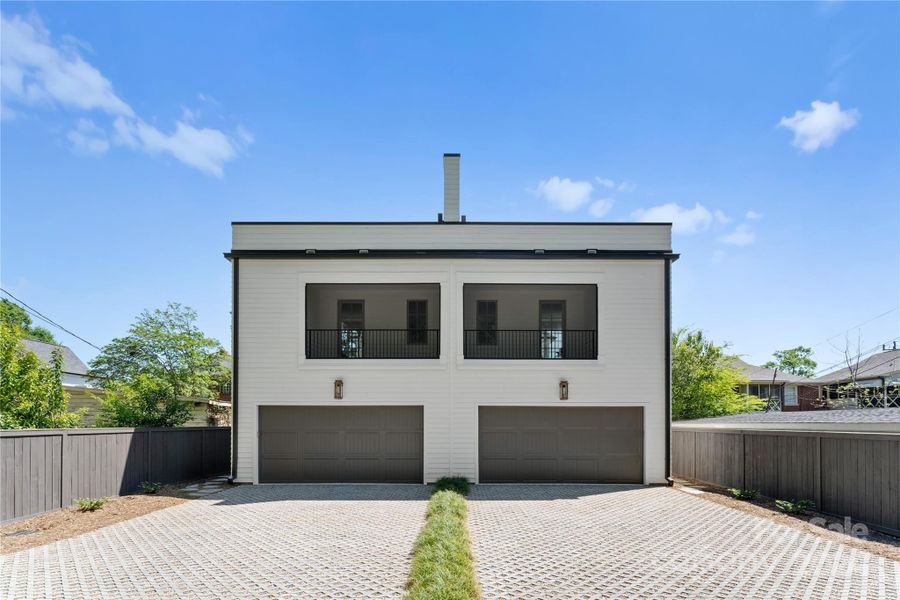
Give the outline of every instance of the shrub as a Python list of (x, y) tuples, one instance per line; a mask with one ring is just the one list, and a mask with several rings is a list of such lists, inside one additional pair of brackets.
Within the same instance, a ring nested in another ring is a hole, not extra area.
[(465, 498), (456, 491), (448, 490), (434, 492), (429, 503), (426, 523), (416, 541), (406, 600), (477, 600), (480, 596), (466, 522), (467, 507)]
[(753, 500), (757, 498), (759, 494), (758, 490), (751, 489), (735, 488), (729, 488), (729, 492), (736, 498), (742, 500)]
[(434, 483), (435, 492), (447, 490), (454, 491), (462, 495), (467, 495), (469, 491), (470, 483), (467, 478), (458, 476), (456, 477), (443, 477)]
[(807, 499), (801, 500), (776, 500), (775, 503), (778, 508), (783, 511), (790, 514), (802, 514), (815, 507), (815, 503), (811, 500)]
[(101, 508), (109, 501), (109, 497), (102, 497), (100, 498), (79, 498), (75, 499), (75, 502), (78, 506), (80, 511), (85, 512), (92, 512)]
[(159, 482), (141, 481), (139, 485), (142, 492), (146, 494), (155, 494), (159, 492), (163, 485)]

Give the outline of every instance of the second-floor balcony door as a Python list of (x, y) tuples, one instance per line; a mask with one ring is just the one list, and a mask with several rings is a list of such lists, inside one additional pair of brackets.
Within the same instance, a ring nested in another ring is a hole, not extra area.
[(363, 358), (363, 351), (364, 307), (364, 302), (357, 300), (338, 300), (338, 312), (341, 358)]
[(541, 359), (556, 359), (564, 357), (565, 317), (565, 301), (540, 301), (540, 313), (539, 317), (540, 331)]

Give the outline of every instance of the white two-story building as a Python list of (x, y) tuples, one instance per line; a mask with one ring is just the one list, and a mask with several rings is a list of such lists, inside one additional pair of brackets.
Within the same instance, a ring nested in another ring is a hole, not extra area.
[(666, 223), (507, 223), (467, 222), (459, 213), (459, 155), (444, 155), (444, 211), (435, 222), (234, 222), (230, 259), (233, 271), (233, 477), (240, 482), (430, 482), (446, 475), (463, 475), (477, 482), (602, 482), (665, 483), (669, 474), (670, 356), (670, 314), (671, 226)]

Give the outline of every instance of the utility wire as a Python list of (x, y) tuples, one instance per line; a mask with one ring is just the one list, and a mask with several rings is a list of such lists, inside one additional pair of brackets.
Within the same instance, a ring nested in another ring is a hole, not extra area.
[(823, 345), (840, 336), (845, 335), (851, 331), (861, 328), (862, 326), (881, 318), (898, 310), (898, 306), (891, 309), (845, 330), (835, 335), (825, 339), (812, 345), (813, 348)]
[(81, 341), (98, 350), (102, 350), (103, 349), (61, 325), (32, 307), (6, 290), (1, 288), (0, 290), (21, 305), (26, 311), (51, 325), (56, 327)]
[[(896, 340), (900, 340), (900, 336), (887, 341), (884, 345), (880, 343), (869, 349), (860, 352), (850, 358), (851, 362), (855, 362), (864, 356), (868, 356), (877, 353), (883, 346)], [(821, 374), (826, 373), (843, 364), (846, 369), (846, 358), (819, 369), (815, 372), (814, 377), (818, 376)]]

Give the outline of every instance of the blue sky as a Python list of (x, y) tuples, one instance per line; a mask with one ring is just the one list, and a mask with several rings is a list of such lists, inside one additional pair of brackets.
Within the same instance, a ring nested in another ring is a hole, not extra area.
[[(673, 268), (674, 323), (703, 329), (752, 361), (764, 362), (774, 349), (812, 344), (823, 367), (838, 361), (849, 328), (852, 346), (872, 347), (900, 336), (900, 40), (898, 3), (582, 4), (20, 4), (3, 2), (2, 50), (2, 287), (98, 346), (123, 333), (138, 312), (176, 300), (198, 309), (202, 328), (229, 345), (229, 269), (221, 253), (229, 248), (231, 220), (432, 220), (441, 208), (441, 153), (462, 152), (462, 211), (473, 220), (675, 220), (674, 249), (683, 255)], [(92, 348), (57, 330), (58, 338), (86, 359), (96, 354)]]

